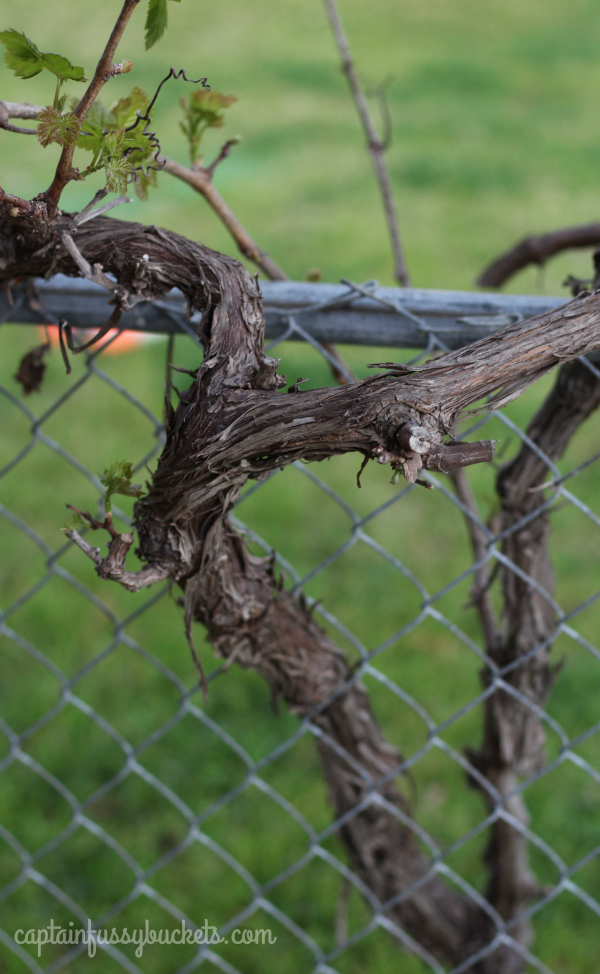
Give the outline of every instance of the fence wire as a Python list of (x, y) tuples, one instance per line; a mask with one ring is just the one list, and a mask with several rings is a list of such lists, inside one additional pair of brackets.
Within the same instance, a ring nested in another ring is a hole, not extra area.
[[(416, 791), (414, 818), (394, 809), (430, 857), (430, 871), (390, 902), (382, 903), (349, 866), (339, 836), (345, 819), (333, 819), (310, 742), (323, 733), (312, 720), (274, 714), (257, 676), (210, 663), (208, 700), (202, 700), (187, 655), (176, 595), (167, 585), (135, 598), (101, 582), (69, 542), (55, 543), (61, 502), (78, 503), (83, 477), (90, 497), (104, 497), (86, 438), (118, 438), (101, 428), (105, 400), (118, 401), (121, 441), (132, 438), (141, 477), (164, 443), (163, 423), (142, 397), (163, 384), (157, 354), (150, 357), (156, 374), (127, 383), (107, 348), (89, 355), (73, 377), (55, 380), (61, 391), (38, 412), (10, 381), (1, 386), (9, 452), (0, 471), (7, 501), (0, 508), (8, 532), (3, 548), (3, 587), (10, 595), (0, 615), (5, 670), (0, 699), (0, 971), (106, 970), (263, 972), (446, 971), (442, 964), (389, 917), (390, 908), (433, 876), (442, 877), (492, 916), (495, 936), (451, 974), (467, 971), (504, 943), (522, 957), (525, 971), (600, 971), (600, 748), (598, 610), (593, 559), (600, 519), (591, 488), (599, 427), (591, 422), (566, 466), (546, 457), (507, 410), (482, 417), (463, 436), (486, 427), (531, 447), (547, 465), (549, 487), (530, 519), (551, 508), (574, 542), (557, 566), (560, 592), (564, 574), (565, 605), (506, 557), (493, 526), (462, 503), (444, 476), (431, 476), (461, 564), (449, 569), (436, 563), (436, 537), (407, 531), (405, 540), (390, 528), (393, 519), (410, 523), (424, 502), (414, 485), (396, 489), (367, 486), (353, 503), (343, 474), (300, 463), (247, 489), (232, 520), (258, 553), (273, 554), (295, 594), (303, 593), (321, 621), (355, 660), (354, 679), (366, 683), (385, 729), (405, 755), (391, 777)], [(527, 657), (500, 668), (487, 654), (472, 611), (462, 607), (478, 568), (495, 564), (518, 574), (554, 607), (557, 661), (566, 658), (558, 679), (559, 707), (521, 702), (538, 712), (548, 736), (546, 764), (514, 785), (530, 805), (530, 823), (518, 821), (497, 794), (488, 809), (466, 781), (479, 775), (463, 749), (480, 741), (482, 705), (498, 687), (518, 696), (508, 677)], [(487, 901), (482, 851), (491, 826), (501, 818), (527, 838), (540, 885), (526, 910), (506, 923)], [(155, 929), (217, 927), (222, 942), (140, 951), (101, 939), (97, 932), (141, 927), (147, 919)], [(346, 283), (348, 304), (364, 295), (411, 321), (423, 334), (423, 348), (412, 364), (445, 347), (434, 327), (395, 303), (374, 284)], [(98, 953), (93, 961), (84, 942), (36, 946), (15, 942), (15, 931), (46, 927), (52, 919), (66, 931), (91, 925)], [(294, 337), (329, 361), (332, 355), (303, 326), (302, 315), (326, 303), (290, 315), (271, 349)], [(483, 560), (465, 560), (464, 518), (475, 519), (486, 540)], [(233, 945), (232, 931), (268, 929), (277, 942)], [(536, 938), (526, 947), (512, 935), (527, 917), (533, 921)], [(4, 360), (17, 367), (9, 342), (17, 329), (4, 326)], [(177, 342), (193, 341), (183, 358), (200, 355), (193, 330)], [(588, 967), (576, 960), (575, 938), (590, 952)], [(451, 670), (466, 674), (459, 692), (446, 677)], [(366, 802), (384, 801), (373, 781)], [(483, 686), (476, 683), (482, 666), (492, 675)], [(312, 537), (312, 513), (325, 536)], [(371, 607), (374, 585), (386, 598)], [(46, 501), (47, 485), (65, 494)], [(290, 560), (306, 541), (299, 567)], [(361, 602), (368, 621), (355, 625)]]

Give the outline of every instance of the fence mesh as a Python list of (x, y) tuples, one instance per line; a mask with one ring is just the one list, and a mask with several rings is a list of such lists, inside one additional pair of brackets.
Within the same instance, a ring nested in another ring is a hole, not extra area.
[[(166, 585), (134, 597), (97, 579), (89, 563), (58, 534), (65, 500), (93, 511), (104, 494), (98, 473), (125, 450), (142, 477), (164, 442), (160, 405), (165, 345), (148, 345), (125, 357), (109, 356), (110, 346), (84, 357), (68, 379), (55, 359), (39, 398), (23, 398), (12, 378), (21, 351), (31, 346), (31, 330), (5, 324), (3, 366), (2, 554), (3, 602), (0, 620), (5, 672), (0, 691), (0, 970), (194, 971), (378, 971), (439, 972), (447, 969), (389, 917), (392, 903), (381, 903), (349, 866), (313, 747), (318, 725), (275, 710), (257, 675), (220, 665), (204, 650), (209, 690), (204, 701), (186, 648), (177, 593)], [(408, 825), (431, 860), (431, 871), (484, 907), (495, 922), (495, 937), (454, 971), (467, 971), (504, 942), (523, 958), (523, 970), (570, 972), (596, 970), (600, 933), (600, 833), (597, 812), (600, 795), (600, 652), (596, 644), (600, 579), (595, 561), (600, 520), (593, 482), (598, 422), (592, 418), (559, 464), (542, 455), (550, 484), (529, 519), (551, 510), (557, 592), (541, 591), (555, 611), (553, 660), (562, 665), (549, 701), (539, 713), (547, 736), (545, 763), (513, 786), (529, 806), (529, 824), (514, 819), (505, 800), (488, 807), (466, 781), (477, 774), (464, 749), (479, 744), (485, 700), (510, 674), (490, 661), (468, 593), (482, 565), (524, 574), (504, 553), (493, 519), (495, 463), (470, 476), (481, 514), (460, 500), (447, 477), (431, 477), (437, 493), (389, 485), (385, 471), (370, 465), (356, 490), (356, 457), (343, 457), (322, 465), (295, 465), (246, 490), (232, 519), (257, 554), (273, 554), (294, 593), (303, 593), (324, 626), (355, 661), (354, 678), (367, 686), (379, 721), (404, 758), (393, 774), (412, 803)], [(523, 913), (505, 923), (486, 901), (486, 871), (481, 859), (493, 824), (502, 818), (525, 836), (539, 885)], [(67, 932), (90, 925), (93, 931), (133, 929), (218, 928), (221, 943), (145, 948), (98, 940), (95, 959), (85, 943), (17, 944), (15, 931), (46, 927), (52, 921)], [(540, 455), (524, 428), (550, 384), (542, 382), (517, 404), (472, 423), (461, 432), (500, 439), (500, 461), (525, 442)], [(302, 315), (290, 315), (279, 343), (290, 371), (324, 378), (328, 352), (302, 328)], [(174, 360), (196, 366), (201, 352), (192, 335), (181, 334)], [(476, 522), (485, 540), (483, 558), (472, 557), (464, 519)], [(233, 943), (232, 932), (270, 929), (273, 942)], [(433, 329), (415, 319), (427, 334), (420, 359), (442, 347)], [(512, 936), (527, 915), (536, 937), (528, 947)], [(349, 353), (356, 371), (373, 350)], [(539, 582), (525, 575), (523, 581), (539, 592)], [(129, 524), (126, 504), (115, 513)], [(492, 672), (492, 680), (480, 682), (482, 668)], [(366, 292), (353, 285), (347, 298)], [(375, 783), (368, 800), (380, 801)], [(284, 345), (291, 336), (307, 344)]]

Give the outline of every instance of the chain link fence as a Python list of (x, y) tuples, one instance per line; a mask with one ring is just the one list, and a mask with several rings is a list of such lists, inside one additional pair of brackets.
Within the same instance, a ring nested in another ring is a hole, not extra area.
[[(327, 972), (450, 971), (393, 919), (391, 911), (350, 867), (341, 835), (345, 822), (333, 815), (312, 742), (323, 733), (315, 723), (278, 711), (257, 675), (216, 662), (204, 648), (209, 694), (203, 700), (186, 645), (177, 591), (165, 585), (134, 597), (97, 579), (88, 561), (58, 534), (65, 501), (94, 510), (104, 496), (99, 474), (113, 459), (132, 458), (141, 477), (161, 449), (164, 343), (141, 345), (135, 353), (111, 357), (110, 346), (78, 358), (72, 377), (65, 377), (57, 353), (38, 399), (23, 397), (12, 378), (21, 352), (32, 346), (31, 330), (4, 323), (2, 503), (2, 680), (0, 692), (0, 971), (121, 971)], [(496, 463), (470, 471), (468, 484), (433, 475), (434, 495), (415, 486), (391, 487), (387, 472), (371, 464), (356, 489), (356, 457), (342, 457), (320, 465), (297, 464), (247, 488), (232, 520), (257, 555), (275, 557), (287, 585), (311, 604), (321, 623), (346, 650), (389, 739), (404, 755), (393, 774), (409, 804), (410, 814), (395, 810), (430, 860), (430, 870), (395, 898), (404, 899), (434, 875), (472, 899), (491, 919), (495, 934), (452, 972), (472, 971), (503, 944), (519, 962), (510, 970), (572, 972), (600, 970), (600, 708), (598, 504), (594, 483), (598, 417), (573, 436), (563, 461), (548, 454), (527, 428), (554, 380), (543, 381), (510, 407), (465, 423), (461, 436), (484, 435), (500, 440)], [(346, 282), (323, 297), (289, 295), (285, 308), (267, 291), (269, 331), (289, 370), (327, 381), (328, 340), (361, 341), (341, 328), (355, 310), (384, 312), (387, 328), (412, 328), (412, 338), (363, 331), (364, 342), (422, 347), (415, 362), (506, 324), (506, 316), (543, 310), (545, 299), (505, 299), (515, 305), (457, 308), (438, 298), (438, 309), (419, 316), (399, 292)], [(508, 789), (492, 788), (472, 755), (482, 739), (488, 705), (499, 688), (535, 717), (546, 738), (544, 761), (515, 775)], [(481, 625), (486, 607), (513, 625), (497, 581), (508, 576), (551, 610), (551, 630), (516, 659), (494, 659)], [(492, 901), (485, 849), (498, 822), (520, 837), (528, 850), (533, 883), (517, 913), (507, 918)], [(525, 448), (544, 465), (543, 484), (529, 490), (533, 503), (508, 526), (497, 517), (496, 470)], [(180, 333), (170, 359), (185, 368), (197, 367), (202, 350), (175, 300), (154, 305), (155, 327), (136, 309), (138, 330)], [(550, 514), (556, 591), (507, 549), (507, 543)], [(554, 687), (542, 703), (521, 690), (512, 676), (552, 647)], [(57, 320), (44, 287), (16, 294), (4, 320)], [(123, 942), (122, 932), (145, 928), (197, 932), (199, 943), (148, 945)], [(40, 948), (25, 936), (28, 930), (47, 929), (51, 921), (64, 932)], [(80, 290), (73, 299), (80, 318), (93, 323), (91, 299)], [(345, 348), (349, 363), (362, 375), (366, 350)], [(317, 318), (329, 315), (338, 332), (319, 333)], [(374, 781), (367, 801), (384, 802)], [(74, 936), (82, 928), (91, 930), (91, 945)], [(126, 501), (114, 514), (131, 524)], [(527, 803), (527, 817), (515, 813), (515, 801)], [(600, 375), (589, 361), (583, 366), (596, 382)]]

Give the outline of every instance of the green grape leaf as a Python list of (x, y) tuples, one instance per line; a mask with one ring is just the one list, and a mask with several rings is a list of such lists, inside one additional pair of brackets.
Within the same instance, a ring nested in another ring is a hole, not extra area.
[(118, 130), (111, 131), (103, 135), (103, 150), (108, 157), (121, 156), (124, 149), (124, 133), (122, 128)]
[[(97, 99), (89, 108), (86, 117), (86, 126), (88, 122), (102, 128), (107, 128), (112, 120), (111, 112)], [(79, 104), (78, 98), (71, 98), (69, 101), (69, 108), (73, 113)]]
[(73, 146), (77, 140), (79, 129), (79, 121), (72, 113), (63, 114), (52, 107), (46, 107), (38, 116), (37, 136), (42, 146), (46, 147), (52, 143), (56, 143), (62, 146)]
[(8, 67), (19, 77), (26, 79), (33, 77), (40, 73), (44, 68), (41, 51), (23, 34), (13, 29), (0, 32), (0, 42), (6, 49), (4, 60)]
[(136, 86), (132, 90), (128, 96), (121, 99), (112, 106), (111, 113), (118, 128), (122, 127), (126, 128), (136, 123), (138, 110), (143, 116), (146, 112), (149, 104), (149, 99), (148, 95)]
[[(150, 0), (145, 27), (145, 46), (147, 50), (155, 44), (162, 36), (166, 30), (168, 19), (167, 0)], [(180, 0), (175, 1), (180, 3)]]
[(110, 132), (104, 136), (103, 145), (102, 163), (104, 166), (108, 191), (122, 194), (126, 192), (128, 179), (131, 173), (131, 164), (128, 158), (124, 155), (125, 143), (123, 129), (114, 132)]
[(86, 150), (91, 151), (96, 155), (102, 149), (104, 134), (101, 126), (90, 121), (88, 116), (85, 121), (82, 129), (79, 133), (77, 140), (77, 147)]
[(120, 157), (112, 156), (105, 160), (104, 165), (107, 189), (111, 193), (123, 194), (127, 191), (128, 178), (131, 173), (131, 164), (127, 158), (122, 156)]
[(25, 34), (12, 29), (0, 32), (0, 42), (6, 49), (4, 56), (5, 63), (19, 78), (28, 79), (34, 77), (40, 73), (43, 69), (47, 69), (62, 81), (72, 80), (83, 82), (87, 80), (84, 76), (84, 68), (77, 66), (73, 66), (64, 56), (53, 53), (42, 53), (37, 47)]
[[(89, 109), (84, 123), (77, 140), (77, 147), (97, 154), (101, 151), (104, 135), (104, 131), (113, 120), (110, 112), (97, 99)], [(78, 104), (78, 100), (72, 97), (69, 101), (70, 110), (74, 111)]]
[(145, 44), (146, 50), (150, 49), (163, 35), (167, 25), (168, 14), (167, 11), (167, 0), (150, 0), (145, 27)]
[(52, 53), (42, 54), (44, 66), (64, 82), (70, 80), (80, 82), (88, 81), (84, 76), (84, 68), (79, 66), (74, 66), (64, 57), (60, 55)]
[(144, 492), (140, 484), (132, 485), (131, 482), (133, 474), (133, 464), (128, 461), (116, 461), (105, 470), (103, 475), (100, 479), (101, 483), (106, 487), (105, 502), (105, 509), (108, 513), (111, 509), (111, 498), (113, 494), (119, 494), (125, 496), (142, 497)]

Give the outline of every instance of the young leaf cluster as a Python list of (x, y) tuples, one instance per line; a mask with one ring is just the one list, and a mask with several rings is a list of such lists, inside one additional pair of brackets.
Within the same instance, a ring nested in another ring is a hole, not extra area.
[[(124, 193), (134, 170), (142, 165), (151, 155), (153, 147), (149, 137), (143, 134), (143, 127), (139, 122), (139, 116), (146, 114), (150, 98), (136, 86), (128, 96), (120, 100), (108, 111), (98, 102), (94, 103), (77, 138), (77, 147), (93, 153), (92, 161), (85, 171), (85, 176), (104, 168), (109, 192)], [(156, 173), (152, 170), (146, 175), (141, 173), (136, 182), (136, 191), (145, 199), (148, 185), (156, 185)]]
[(81, 513), (77, 512), (74, 512), (71, 518), (65, 522), (61, 530), (66, 532), (67, 531), (78, 530), (87, 527), (88, 523)]
[[(38, 118), (37, 136), (43, 147), (55, 143), (68, 150), (76, 146), (92, 153), (92, 163), (82, 172), (73, 169), (71, 178), (83, 178), (104, 168), (108, 192), (125, 193), (129, 179), (135, 179), (137, 195), (146, 198), (149, 185), (156, 185), (156, 171), (143, 165), (153, 153), (157, 154), (160, 145), (153, 133), (147, 134), (149, 98), (136, 86), (128, 97), (120, 100), (109, 112), (94, 101), (83, 123), (76, 111), (79, 101), (71, 98), (70, 111), (64, 111), (67, 96), (60, 97), (61, 86), (67, 81), (86, 82), (83, 67), (74, 65), (64, 56), (51, 52), (42, 52), (26, 34), (13, 29), (0, 31), (0, 43), (5, 49), (4, 62), (21, 79), (31, 79), (47, 69), (57, 79), (53, 104), (44, 108)], [(149, 0), (145, 29), (146, 49), (150, 48), (164, 34), (168, 19), (168, 3), (182, 0)], [(133, 66), (132, 62), (123, 61), (117, 73), (127, 73)], [(147, 125), (140, 124), (142, 116)]]
[(52, 143), (56, 143), (62, 146), (74, 145), (77, 140), (79, 129), (79, 120), (70, 112), (64, 113), (57, 108), (48, 106), (39, 114), (37, 132), (38, 139), (42, 146), (46, 147)]
[(110, 467), (105, 470), (103, 475), (100, 479), (101, 483), (106, 487), (105, 500), (104, 498), (105, 510), (107, 514), (112, 510), (111, 499), (113, 494), (117, 494), (125, 496), (130, 496), (138, 498), (144, 494), (140, 484), (134, 486), (131, 482), (133, 475), (133, 464), (128, 461), (115, 461)]
[(224, 124), (224, 116), (225, 110), (238, 99), (231, 95), (226, 95), (214, 89), (200, 89), (195, 91), (188, 97), (182, 95), (180, 102), (185, 117), (180, 123), (180, 127), (187, 139), (192, 165), (200, 159), (199, 149), (201, 140), (204, 133), (208, 128), (222, 128)]

